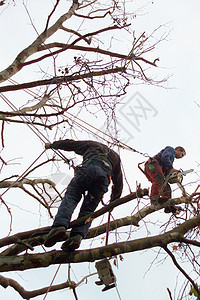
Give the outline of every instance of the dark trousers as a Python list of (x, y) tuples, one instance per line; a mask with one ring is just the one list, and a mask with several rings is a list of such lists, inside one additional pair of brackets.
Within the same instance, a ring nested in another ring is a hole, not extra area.
[[(110, 183), (110, 178), (108, 172), (101, 166), (101, 162), (93, 160), (82, 165), (78, 170), (75, 176), (71, 181), (68, 186), (62, 201), (58, 209), (58, 211), (54, 221), (53, 226), (65, 226), (66, 230), (69, 226), (69, 224), (72, 215), (77, 205), (80, 201), (83, 195), (83, 201), (78, 217), (79, 218), (94, 212), (99, 203), (103, 197), (104, 194), (108, 191), (108, 187)], [(78, 234), (80, 234), (85, 237), (92, 222), (88, 222), (78, 226), (73, 227), (71, 231), (71, 236)]]
[[(162, 168), (158, 162), (154, 159), (150, 159), (146, 162), (145, 167), (145, 172), (147, 177), (152, 183), (150, 195), (150, 197), (159, 195), (162, 187), (164, 183), (165, 179)], [(169, 184), (167, 184), (163, 190), (163, 191), (160, 196), (164, 197), (171, 198), (171, 188)]]

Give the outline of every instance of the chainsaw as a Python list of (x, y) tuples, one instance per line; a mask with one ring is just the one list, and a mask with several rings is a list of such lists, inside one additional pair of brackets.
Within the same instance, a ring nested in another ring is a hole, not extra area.
[(169, 177), (168, 181), (170, 184), (177, 183), (181, 183), (183, 179), (183, 175), (184, 177), (185, 175), (194, 171), (194, 169), (188, 169), (190, 170), (182, 171), (184, 170), (176, 171), (172, 172), (170, 176)]

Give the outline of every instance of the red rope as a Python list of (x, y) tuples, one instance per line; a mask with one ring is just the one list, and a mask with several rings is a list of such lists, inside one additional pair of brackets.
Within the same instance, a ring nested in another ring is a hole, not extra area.
[(110, 223), (111, 213), (110, 211), (108, 214), (108, 220), (106, 230), (106, 234), (105, 247), (108, 243), (108, 240), (110, 227)]

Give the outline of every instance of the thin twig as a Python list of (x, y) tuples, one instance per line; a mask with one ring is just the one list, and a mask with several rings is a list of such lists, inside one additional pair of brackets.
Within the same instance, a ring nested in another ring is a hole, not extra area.
[(174, 264), (185, 277), (190, 281), (193, 286), (195, 290), (198, 294), (199, 298), (200, 296), (200, 291), (198, 287), (191, 277), (188, 275), (178, 263), (175, 257), (172, 253), (167, 247), (168, 246), (163, 246), (163, 248), (168, 254), (171, 258)]

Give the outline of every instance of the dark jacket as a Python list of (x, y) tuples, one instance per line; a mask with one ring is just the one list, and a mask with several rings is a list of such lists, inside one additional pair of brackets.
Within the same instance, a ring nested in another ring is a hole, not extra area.
[(167, 147), (163, 149), (155, 156), (154, 157), (162, 167), (164, 174), (166, 174), (173, 168), (173, 164), (175, 157), (176, 151), (173, 147), (167, 146)]
[(120, 198), (122, 192), (123, 186), (123, 178), (122, 174), (120, 157), (119, 156), (116, 152), (109, 148), (105, 145), (98, 142), (88, 140), (80, 141), (70, 140), (72, 139), (65, 139), (67, 140), (62, 140), (53, 142), (50, 146), (50, 148), (57, 149), (59, 149), (67, 151), (73, 151), (77, 154), (83, 156), (83, 163), (89, 159), (90, 159), (97, 156), (103, 159), (104, 159), (108, 160), (112, 167), (112, 174), (111, 178), (113, 183), (111, 197), (111, 201)]

